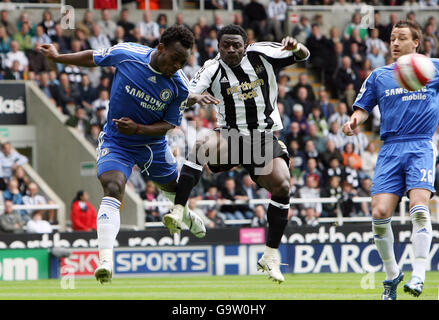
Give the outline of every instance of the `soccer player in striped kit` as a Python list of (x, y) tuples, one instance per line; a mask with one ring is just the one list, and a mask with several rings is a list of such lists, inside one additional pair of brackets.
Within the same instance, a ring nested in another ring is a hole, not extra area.
[[(216, 58), (207, 61), (190, 83), (190, 91), (195, 94), (208, 93), (220, 101), (217, 105), (218, 128), (204, 140), (198, 140), (195, 147), (183, 165), (178, 182), (174, 208), (170, 213), (164, 216), (163, 221), (171, 232), (179, 232), (183, 209), (193, 188), (199, 181), (204, 165), (208, 165), (211, 171), (216, 172), (229, 170), (237, 165), (241, 165), (248, 170), (253, 180), (273, 194), (267, 212), (268, 226), (268, 237), (264, 254), (258, 262), (258, 269), (266, 271), (273, 281), (283, 282), (284, 278), (280, 270), (280, 259), (278, 249), (286, 225), (290, 201), (289, 193), (290, 187), (289, 159), (286, 147), (272, 133), (283, 128), (277, 105), (277, 90), (276, 71), (297, 61), (303, 61), (309, 58), (309, 49), (290, 37), (283, 38), (282, 43), (264, 42), (248, 45), (246, 31), (238, 25), (227, 25), (218, 32), (219, 54)], [(256, 149), (264, 149), (266, 155), (261, 159), (257, 159)]]
[[(431, 141), (439, 120), (439, 59), (432, 59), (436, 69), (434, 78), (422, 89), (422, 99), (412, 99), (420, 92), (410, 92), (399, 87), (393, 72), (395, 63), (375, 69), (365, 81), (353, 105), (354, 111), (350, 119), (342, 128), (345, 134), (353, 135), (355, 129), (366, 120), (374, 107), (378, 105), (381, 115), (380, 137), (384, 144), (380, 151), (373, 180), (372, 195), (372, 226), (376, 247), (383, 262), (386, 278), (383, 282), (384, 288), (382, 300), (395, 300), (397, 296), (397, 286), (403, 279), (403, 274), (396, 263), (393, 244), (394, 238), (391, 226), (391, 217), (400, 199), (406, 192), (410, 200), (409, 205), (412, 224), (412, 242), (414, 254), (413, 270), (411, 278), (404, 286), (404, 291), (418, 297), (422, 293), (425, 276), (426, 265), (432, 238), (432, 228), (428, 204), (434, 191), (434, 182), (437, 149)], [(393, 26), (390, 42), (391, 54), (395, 60), (404, 55), (415, 53), (421, 42), (422, 33), (419, 26), (409, 21), (400, 21)]]

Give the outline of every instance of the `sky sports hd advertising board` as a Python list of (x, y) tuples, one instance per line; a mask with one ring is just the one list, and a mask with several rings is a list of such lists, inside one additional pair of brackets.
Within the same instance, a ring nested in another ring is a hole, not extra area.
[[(179, 275), (238, 275), (261, 274), (256, 268), (258, 259), (262, 256), (265, 245), (208, 245), (210, 246), (129, 248), (116, 248), (114, 252), (114, 277), (131, 277), (160, 276), (172, 274)], [(375, 245), (368, 243), (358, 243), (356, 244), (289, 244), (280, 246), (281, 261), (287, 265), (281, 265), (281, 271), (285, 273), (319, 273), (323, 272), (340, 273), (346, 272), (365, 273), (382, 271), (383, 267)], [(94, 249), (73, 249), (70, 257), (61, 259), (61, 276), (68, 274), (80, 277), (92, 277), (98, 262), (98, 251)], [(414, 257), (411, 244), (405, 243), (395, 243), (395, 253), (398, 264), (404, 270), (411, 270), (411, 263)], [(439, 270), (439, 243), (433, 243), (431, 247), (426, 270)]]

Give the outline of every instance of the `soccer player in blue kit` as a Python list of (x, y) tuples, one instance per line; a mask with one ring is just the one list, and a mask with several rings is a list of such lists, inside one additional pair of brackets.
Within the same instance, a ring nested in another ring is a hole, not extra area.
[[(116, 70), (112, 85), (107, 122), (99, 137), (98, 156), (97, 162), (98, 176), (103, 188), (104, 194), (97, 217), (97, 230), (100, 265), (95, 271), (95, 278), (102, 283), (110, 281), (112, 276), (114, 242), (120, 228), (120, 211), (126, 185), (133, 167), (136, 163), (145, 175), (157, 184), (167, 197), (173, 202), (175, 197), (175, 187), (178, 174), (176, 162), (167, 144), (166, 133), (180, 124), (186, 105), (197, 103), (203, 104), (216, 103), (216, 99), (208, 95), (194, 95), (189, 93), (187, 79), (181, 69), (185, 64), (195, 41), (190, 30), (182, 26), (172, 26), (163, 33), (156, 49), (151, 48), (134, 43), (120, 43), (112, 47), (98, 50), (87, 50), (70, 54), (59, 54), (53, 44), (42, 45), (41, 52), (49, 58), (58, 63), (78, 65), (86, 67), (105, 66), (114, 66)], [(203, 221), (198, 216), (186, 209), (183, 221), (190, 227), (190, 231), (199, 237), (203, 237), (206, 231)]]
[[(395, 63), (375, 69), (365, 81), (353, 105), (354, 111), (350, 119), (342, 128), (345, 135), (354, 135), (354, 129), (365, 121), (374, 107), (378, 105), (381, 115), (380, 137), (384, 142), (379, 154), (372, 186), (372, 225), (376, 247), (383, 262), (386, 278), (383, 282), (384, 290), (382, 296), (382, 300), (395, 300), (397, 296), (397, 286), (403, 279), (403, 274), (396, 263), (393, 244), (394, 238), (391, 226), (391, 217), (405, 191), (410, 199), (409, 206), (410, 218), (412, 222), (412, 241), (414, 257), (412, 277), (404, 286), (404, 291), (418, 297), (422, 293), (425, 277), (426, 266), (432, 238), (432, 228), (429, 209), (429, 201), (435, 191), (434, 187), (436, 148), (431, 141), (439, 120), (439, 59), (431, 59), (436, 69), (434, 78), (424, 87), (416, 92), (410, 92), (399, 87), (393, 72)], [(400, 21), (394, 25), (391, 33), (390, 46), (392, 56), (395, 60), (404, 55), (415, 53), (421, 42), (422, 33), (418, 25), (409, 21)]]

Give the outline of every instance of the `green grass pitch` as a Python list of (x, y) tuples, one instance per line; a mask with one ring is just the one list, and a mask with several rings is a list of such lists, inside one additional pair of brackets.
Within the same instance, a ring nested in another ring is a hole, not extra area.
[[(74, 289), (62, 289), (69, 283), (60, 279), (25, 281), (0, 281), (0, 300), (23, 300), (27, 299), (46, 300), (103, 300), (107, 299), (118, 300), (128, 299), (133, 300), (141, 299), (148, 300), (379, 300), (382, 292), (382, 282), (385, 273), (378, 273), (369, 276), (367, 283), (368, 289), (362, 289), (362, 282), (364, 287), (364, 274), (344, 273), (340, 274), (321, 273), (323, 274), (286, 274), (284, 283), (280, 285), (271, 281), (264, 275), (242, 276), (205, 276), (130, 278), (114, 278), (111, 284), (100, 285), (95, 279), (74, 279)], [(398, 288), (398, 300), (438, 300), (439, 290), (439, 272), (428, 272), (423, 294), (416, 299), (403, 291), (403, 284), (410, 278), (410, 272), (405, 272), (405, 278)]]

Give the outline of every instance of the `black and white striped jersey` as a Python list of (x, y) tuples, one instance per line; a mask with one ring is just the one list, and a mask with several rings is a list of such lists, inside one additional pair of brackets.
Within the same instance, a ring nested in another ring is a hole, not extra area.
[(293, 52), (283, 49), (281, 43), (267, 42), (258, 42), (248, 46), (246, 53), (238, 66), (232, 68), (222, 61), (219, 55), (215, 58), (207, 61), (191, 81), (189, 88), (192, 93), (200, 94), (207, 91), (221, 102), (216, 106), (218, 126), (238, 129), (241, 133), (247, 135), (251, 130), (256, 129), (266, 131), (276, 131), (283, 128), (277, 105), (278, 88), (275, 71), (296, 62), (309, 59), (297, 60)]

